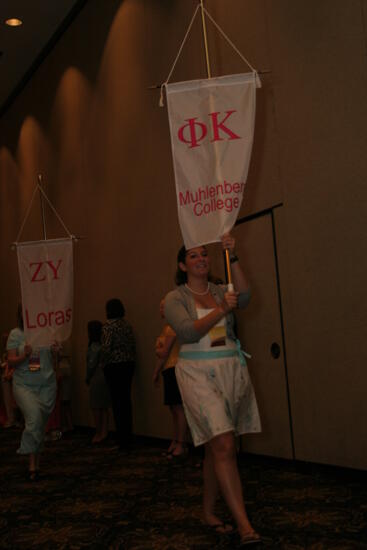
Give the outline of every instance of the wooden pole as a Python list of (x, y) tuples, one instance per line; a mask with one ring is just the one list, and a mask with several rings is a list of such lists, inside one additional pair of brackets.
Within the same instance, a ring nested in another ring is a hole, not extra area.
[[(209, 80), (211, 77), (211, 70), (209, 54), (207, 34), (205, 15), (204, 8), (204, 0), (200, 0), (202, 23), (203, 37), (205, 54), (206, 62), (207, 76)], [(229, 250), (227, 248), (225, 251), (226, 269), (227, 269), (228, 287), (229, 290), (233, 290), (231, 267), (229, 254)]]
[(207, 76), (210, 80), (211, 76), (211, 71), (209, 55), (208, 46), (207, 33), (205, 16), (204, 9), (204, 0), (200, 0), (201, 11), (202, 23), (203, 35), (205, 54), (206, 60)]

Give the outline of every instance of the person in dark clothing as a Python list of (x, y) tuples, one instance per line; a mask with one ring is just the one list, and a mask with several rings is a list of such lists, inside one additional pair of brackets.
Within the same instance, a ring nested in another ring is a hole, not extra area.
[(104, 375), (110, 391), (118, 444), (121, 451), (129, 451), (132, 439), (132, 415), (131, 388), (136, 359), (136, 346), (132, 328), (130, 324), (125, 318), (125, 309), (121, 301), (117, 298), (106, 301), (106, 313), (107, 321), (104, 325), (102, 331), (101, 365), (104, 371)]

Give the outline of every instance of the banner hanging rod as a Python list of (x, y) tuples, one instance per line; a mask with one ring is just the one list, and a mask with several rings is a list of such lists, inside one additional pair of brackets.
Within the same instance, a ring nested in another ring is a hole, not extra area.
[[(148, 90), (152, 90), (161, 89), (161, 88), (164, 83), (160, 84), (158, 84), (152, 85), (147, 87)], [(260, 75), (272, 74), (271, 73), (273, 72), (270, 70), (260, 70), (256, 72)]]

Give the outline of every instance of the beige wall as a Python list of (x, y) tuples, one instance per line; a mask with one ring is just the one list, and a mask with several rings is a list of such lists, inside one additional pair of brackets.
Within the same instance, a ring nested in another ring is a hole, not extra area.
[[(75, 326), (73, 338), (74, 378), (73, 407), (77, 424), (90, 423), (84, 376), (87, 320), (104, 317), (104, 301), (111, 296), (121, 296), (138, 340), (139, 365), (134, 384), (135, 432), (140, 434), (168, 437), (171, 426), (159, 391), (152, 390), (153, 342), (160, 329), (158, 299), (172, 286), (175, 252), (180, 243), (166, 109), (158, 108), (158, 92), (147, 88), (165, 80), (196, 3), (185, 0), (90, 0), (0, 122), (0, 267), (2, 272), (0, 330), (13, 326), (15, 306), (19, 298), (15, 255), (8, 247), (15, 238), (39, 172), (43, 174), (49, 196), (74, 234), (86, 236), (75, 249)], [(266, 72), (259, 92), (255, 144), (242, 216), (284, 202), (275, 215), (296, 457), (302, 459), (367, 468), (364, 388), (366, 384), (366, 233), (363, 222), (367, 203), (366, 116), (366, 0), (206, 0), (207, 8), (255, 67)], [(205, 76), (199, 18), (174, 75), (174, 81)], [(244, 63), (208, 25), (213, 74), (245, 71)], [(24, 240), (42, 236), (38, 203), (24, 231)], [(60, 236), (61, 229), (49, 214), (47, 220), (49, 236)]]

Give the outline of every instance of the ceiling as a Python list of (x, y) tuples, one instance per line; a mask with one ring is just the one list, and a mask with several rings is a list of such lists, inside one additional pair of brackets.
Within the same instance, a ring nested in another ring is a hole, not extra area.
[[(15, 97), (19, 93), (33, 72), (59, 37), (87, 0), (0, 0), (0, 117)], [(22, 19), (23, 23), (20, 27), (9, 27), (4, 22), (10, 18)]]

